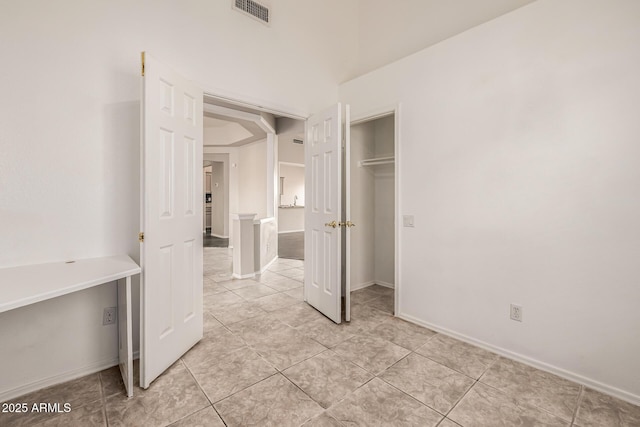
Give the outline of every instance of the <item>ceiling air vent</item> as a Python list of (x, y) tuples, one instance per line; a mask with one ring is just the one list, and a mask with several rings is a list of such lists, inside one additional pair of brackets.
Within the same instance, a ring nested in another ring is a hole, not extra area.
[(262, 4), (252, 0), (233, 0), (233, 8), (243, 12), (260, 21), (265, 24), (270, 24), (270, 11), (268, 7)]

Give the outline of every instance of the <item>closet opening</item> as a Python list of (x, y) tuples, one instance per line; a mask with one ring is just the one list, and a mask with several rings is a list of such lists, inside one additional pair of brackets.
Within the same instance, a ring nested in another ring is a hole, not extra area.
[(389, 114), (359, 121), (352, 123), (350, 129), (350, 149), (347, 157), (349, 164), (348, 191), (344, 192), (350, 206), (350, 221), (356, 226), (349, 228), (350, 238), (348, 251), (344, 251), (349, 258), (347, 272), (350, 279), (351, 312), (357, 315), (358, 311), (366, 312), (374, 309), (395, 315), (396, 259), (396, 174), (395, 155), (396, 151), (395, 112)]

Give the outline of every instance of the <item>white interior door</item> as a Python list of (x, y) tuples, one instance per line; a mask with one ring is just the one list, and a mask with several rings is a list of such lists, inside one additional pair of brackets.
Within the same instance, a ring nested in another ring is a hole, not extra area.
[(305, 163), (305, 277), (304, 289), (306, 301), (336, 323), (341, 323), (341, 298), (342, 294), (341, 275), (341, 223), (342, 209), (341, 203), (342, 185), (341, 175), (342, 171), (342, 138), (341, 105), (337, 104), (328, 110), (310, 117), (306, 124)]
[(190, 348), (203, 337), (203, 315), (202, 298), (203, 284), (202, 213), (203, 115), (203, 91), (150, 56), (143, 53), (141, 178), (142, 184), (141, 229), (144, 234), (144, 241), (141, 245), (141, 319), (140, 384), (145, 388)]

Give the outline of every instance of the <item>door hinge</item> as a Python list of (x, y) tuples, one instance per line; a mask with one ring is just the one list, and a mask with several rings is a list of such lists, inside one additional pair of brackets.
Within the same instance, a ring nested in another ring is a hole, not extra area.
[(138, 237), (138, 239), (140, 243), (144, 242), (144, 232), (139, 232)]
[(145, 51), (141, 52), (141, 76), (145, 76)]

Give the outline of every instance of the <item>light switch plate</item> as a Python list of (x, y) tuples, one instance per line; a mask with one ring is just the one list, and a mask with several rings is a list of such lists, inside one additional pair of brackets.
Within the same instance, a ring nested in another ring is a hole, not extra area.
[(414, 216), (412, 215), (403, 215), (403, 226), (406, 227), (414, 227)]

